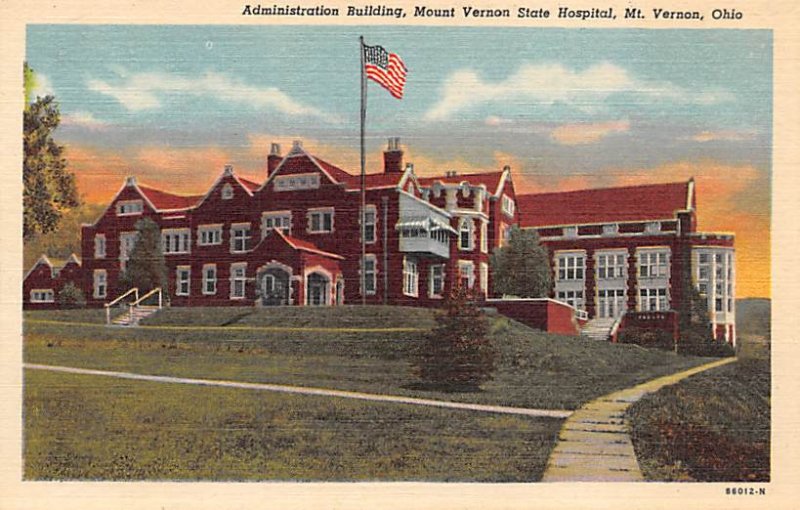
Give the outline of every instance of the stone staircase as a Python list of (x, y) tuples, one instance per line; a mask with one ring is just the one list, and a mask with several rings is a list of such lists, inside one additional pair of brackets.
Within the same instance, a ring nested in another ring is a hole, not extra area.
[(612, 318), (596, 318), (587, 322), (580, 332), (581, 337), (592, 340), (603, 341), (608, 341), (613, 326), (614, 326), (616, 319)]
[(111, 321), (111, 325), (122, 326), (138, 326), (140, 320), (156, 313), (160, 308), (156, 306), (138, 305), (140, 306), (135, 306), (128, 311), (116, 317)]

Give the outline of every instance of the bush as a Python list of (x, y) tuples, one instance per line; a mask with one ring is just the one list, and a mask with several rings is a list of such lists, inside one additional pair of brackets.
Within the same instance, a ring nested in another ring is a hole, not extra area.
[(636, 327), (622, 329), (618, 336), (618, 343), (634, 344), (649, 348), (656, 348), (670, 350), (674, 349), (674, 341), (672, 335), (666, 331), (658, 329), (651, 329)]
[(57, 302), (60, 307), (65, 309), (76, 308), (83, 308), (86, 304), (86, 300), (81, 290), (72, 282), (68, 282), (57, 295)]
[(453, 290), (444, 303), (445, 312), (436, 317), (437, 324), (425, 338), (417, 349), (415, 368), (416, 375), (428, 386), (447, 391), (476, 391), (482, 383), (492, 379), (496, 355), (488, 337), (489, 327), (488, 320), (471, 299), (466, 290), (459, 287)]
[(735, 355), (735, 349), (723, 341), (718, 341), (713, 339), (710, 334), (710, 330), (692, 328), (682, 334), (680, 341), (678, 343), (678, 354), (712, 357), (727, 357)]

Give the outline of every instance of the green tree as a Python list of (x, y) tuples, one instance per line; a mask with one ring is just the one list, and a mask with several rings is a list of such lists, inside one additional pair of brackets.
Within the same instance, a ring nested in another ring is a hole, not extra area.
[(515, 226), (511, 229), (508, 241), (505, 246), (496, 249), (491, 257), (491, 261), (493, 276), (493, 291), (498, 294), (529, 298), (545, 297), (549, 294), (552, 279), (548, 253), (541, 244), (537, 231), (530, 229), (523, 230)]
[(489, 326), (485, 316), (465, 289), (458, 287), (453, 290), (445, 300), (443, 313), (437, 316), (437, 325), (425, 338), (418, 348), (415, 369), (416, 375), (427, 385), (448, 391), (465, 390), (475, 392), (483, 382), (491, 380), (495, 364), (496, 353), (488, 338)]
[(86, 304), (86, 300), (81, 289), (76, 286), (73, 282), (68, 282), (58, 294), (57, 301), (61, 308), (83, 308)]
[(29, 102), (35, 83), (35, 75), (26, 62), (24, 66), (25, 94), (26, 101), (23, 116), (23, 181), (24, 185), (23, 198), (23, 233), (25, 241), (31, 239), (39, 233), (49, 233), (56, 229), (65, 211), (77, 206), (79, 202), (74, 175), (68, 171), (63, 147), (54, 141), (52, 135), (60, 121), (59, 107), (53, 96), (37, 97), (33, 102)]
[(162, 249), (161, 234), (159, 227), (154, 221), (148, 218), (144, 218), (136, 222), (137, 239), (127, 261), (125, 270), (120, 279), (120, 292), (137, 286), (142, 294), (160, 286), (167, 294), (167, 269)]

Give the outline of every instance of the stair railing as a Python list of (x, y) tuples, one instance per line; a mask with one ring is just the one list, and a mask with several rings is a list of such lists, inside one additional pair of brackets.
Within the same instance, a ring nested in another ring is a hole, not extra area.
[(138, 288), (135, 287), (130, 289), (112, 301), (108, 303), (104, 304), (105, 309), (106, 313), (106, 321), (107, 325), (111, 325), (111, 308), (119, 302), (124, 298), (131, 294), (134, 294), (134, 298), (137, 302), (139, 299)]
[(154, 295), (158, 293), (158, 310), (162, 309), (163, 306), (162, 291), (161, 287), (157, 287), (148, 292), (141, 297), (130, 303), (129, 304), (129, 315), (133, 321), (133, 312), (134, 308), (140, 305), (140, 303), (144, 301)]
[(624, 316), (626, 315), (627, 311), (623, 311), (616, 319), (613, 324), (609, 332), (609, 339), (613, 339), (620, 327), (623, 321)]

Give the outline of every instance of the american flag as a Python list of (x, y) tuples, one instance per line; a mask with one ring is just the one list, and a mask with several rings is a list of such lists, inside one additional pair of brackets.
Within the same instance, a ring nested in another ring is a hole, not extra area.
[(381, 46), (368, 46), (364, 45), (364, 59), (366, 76), (379, 84), (389, 91), (395, 98), (402, 99), (404, 86), (406, 81), (407, 69), (401, 58), (397, 54), (391, 53)]

